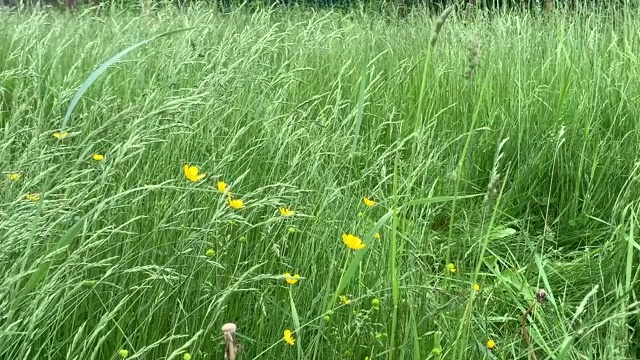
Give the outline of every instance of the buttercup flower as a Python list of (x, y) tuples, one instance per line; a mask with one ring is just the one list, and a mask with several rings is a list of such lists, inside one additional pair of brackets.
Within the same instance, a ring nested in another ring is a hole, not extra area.
[(379, 232), (377, 232), (374, 234), (374, 238), (376, 239), (380, 239), (381, 236), (380, 236)]
[(55, 132), (53, 133), (53, 137), (59, 140), (63, 140), (68, 136), (68, 132), (67, 131), (63, 131), (61, 132)]
[(191, 360), (192, 358), (191, 354), (189, 353), (185, 353), (183, 356), (183, 360)]
[(365, 248), (366, 245), (364, 244), (360, 238), (352, 234), (342, 234), (342, 239), (345, 245), (349, 248), (353, 250), (359, 250)]
[(229, 196), (228, 203), (229, 201), (229, 206), (235, 209), (241, 209), (245, 207), (243, 200), (239, 199), (233, 199), (230, 197)]
[(282, 207), (284, 208), (279, 208), (279, 212), (280, 212), (282, 216), (287, 217), (289, 217), (295, 215), (295, 211), (294, 211), (290, 209), (286, 208)]
[(213, 257), (215, 254), (215, 250), (214, 250), (210, 248), (206, 250), (205, 255), (208, 257)]
[(345, 305), (351, 304), (350, 303), (350, 299), (345, 295), (340, 295), (339, 298), (340, 302)]
[(284, 274), (285, 281), (289, 284), (293, 284), (292, 285), (296, 283), (300, 280), (300, 275), (298, 274), (293, 275), (293, 276), (289, 273), (288, 272)]
[(218, 181), (216, 185), (218, 191), (222, 193), (223, 192), (228, 188), (228, 185), (223, 181)]
[(20, 180), (20, 179), (22, 175), (19, 173), (9, 173), (8, 175), (7, 173), (7, 178), (12, 181), (16, 181)]
[(200, 181), (200, 180), (204, 178), (206, 174), (202, 173), (199, 173), (199, 170), (197, 166), (193, 165), (190, 166), (186, 164), (184, 164), (183, 169), (185, 176), (189, 181), (194, 182)]
[(477, 283), (473, 285), (473, 290), (477, 292), (481, 290), (479, 289), (481, 289), (479, 283), (478, 285)]
[(39, 194), (35, 193), (29, 193), (25, 195), (25, 198), (29, 201), (35, 202), (39, 200), (40, 198)]
[(92, 156), (93, 160), (98, 161), (102, 161), (104, 159), (104, 155), (96, 153), (95, 152)]
[(448, 263), (446, 266), (447, 270), (452, 273), (456, 273), (457, 269), (453, 263)]
[(373, 200), (368, 198), (369, 197), (364, 197), (363, 200), (363, 202), (366, 206), (371, 207), (375, 205), (377, 203)]
[(124, 359), (128, 357), (129, 353), (128, 350), (124, 349), (120, 349), (118, 352), (119, 356)]
[(493, 350), (495, 349), (497, 344), (496, 343), (493, 339), (489, 339), (486, 344), (486, 345), (489, 350)]
[(286, 343), (290, 345), (294, 345), (295, 341), (295, 340), (292, 335), (292, 331), (288, 329), (286, 329), (285, 331), (284, 329), (284, 334), (283, 338)]

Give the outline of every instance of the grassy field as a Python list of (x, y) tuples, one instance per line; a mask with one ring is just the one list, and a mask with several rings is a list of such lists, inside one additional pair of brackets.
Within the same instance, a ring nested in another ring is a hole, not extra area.
[[(478, 14), (472, 17), (462, 10), (451, 12), (436, 38), (438, 16), (416, 11), (404, 19), (358, 12), (344, 13), (303, 9), (220, 14), (200, 7), (185, 11), (77, 13), (0, 13), (0, 269), (4, 275), (0, 288), (0, 359), (222, 359), (225, 349), (222, 324), (235, 322), (243, 359), (635, 359), (638, 347), (639, 245), (640, 103), (639, 18), (636, 13)], [(159, 37), (127, 53), (106, 70), (98, 67), (131, 45), (180, 28), (186, 30)], [(75, 107), (70, 108), (79, 89), (86, 90)], [(293, 345), (286, 341), (285, 330), (292, 331)]]

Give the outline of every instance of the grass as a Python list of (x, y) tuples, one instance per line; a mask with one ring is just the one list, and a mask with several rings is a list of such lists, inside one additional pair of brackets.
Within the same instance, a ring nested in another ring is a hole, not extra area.
[[(0, 12), (0, 267), (4, 275), (0, 288), (0, 359), (118, 359), (125, 355), (133, 359), (221, 359), (225, 347), (221, 325), (235, 322), (242, 359), (548, 359), (632, 359), (638, 357), (638, 213), (640, 66), (635, 50), (640, 44), (634, 10), (558, 12), (548, 16), (532, 13), (450, 14), (436, 38), (432, 34), (439, 16), (417, 11), (404, 20), (366, 13), (293, 9), (222, 14), (195, 6), (183, 12), (166, 9), (144, 15), (115, 10), (69, 14), (43, 12)], [(537, 289), (545, 289), (548, 301), (535, 306), (525, 325), (533, 346), (526, 346), (520, 319), (535, 302)], [(357, 234), (367, 245), (363, 250), (349, 250), (340, 238), (343, 233)], [(181, 167), (193, 163), (207, 176), (198, 182), (188, 182)], [(227, 193), (217, 191), (217, 181), (225, 181), (244, 209), (231, 209)], [(283, 278), (285, 272), (301, 274), (300, 281), (290, 286)], [(282, 341), (285, 328), (293, 331), (293, 347)], [(116, 60), (112, 57), (137, 43), (141, 45)], [(296, 216), (282, 217), (280, 207), (294, 209)], [(70, 135), (60, 141), (51, 134), (65, 131)], [(374, 207), (364, 206), (364, 196), (377, 201)], [(24, 194), (39, 194), (38, 201), (27, 200)], [(490, 339), (498, 344), (491, 352), (486, 345)]]

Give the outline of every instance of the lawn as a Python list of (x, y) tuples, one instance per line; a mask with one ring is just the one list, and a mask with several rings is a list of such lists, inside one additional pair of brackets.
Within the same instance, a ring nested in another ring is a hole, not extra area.
[[(640, 39), (638, 11), (579, 10), (546, 14), (525, 11), (484, 13), (459, 9), (447, 14), (415, 10), (403, 19), (365, 9), (346, 12), (304, 8), (219, 12), (198, 5), (185, 10), (165, 9), (78, 11), (72, 15), (49, 10), (0, 13), (0, 269), (4, 275), (0, 288), (0, 359), (223, 359), (226, 346), (239, 347), (241, 359), (574, 359), (634, 359), (638, 354), (640, 250), (637, 240), (640, 206)], [(222, 333), (224, 323), (234, 323), (237, 331)]]

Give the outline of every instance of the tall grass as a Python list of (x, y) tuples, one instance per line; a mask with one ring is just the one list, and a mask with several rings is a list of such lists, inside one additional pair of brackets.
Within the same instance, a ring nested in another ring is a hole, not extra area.
[[(0, 359), (117, 359), (125, 349), (129, 359), (221, 359), (225, 350), (221, 325), (235, 322), (243, 359), (530, 359), (628, 359), (637, 357), (638, 290), (638, 208), (640, 69), (636, 53), (638, 17), (628, 13), (610, 14), (596, 11), (542, 16), (532, 13), (450, 14), (436, 40), (431, 35), (439, 15), (416, 12), (402, 20), (370, 14), (304, 10), (240, 11), (225, 16), (197, 6), (185, 12), (163, 10), (141, 16), (128, 12), (66, 14), (44, 13), (0, 13), (0, 267), (4, 275), (0, 289)], [(122, 56), (85, 89), (80, 86), (100, 65), (128, 47), (167, 32), (188, 29), (160, 37)], [(548, 303), (537, 306), (526, 324), (533, 346), (525, 344), (520, 320), (541, 287), (548, 292)], [(246, 208), (232, 209), (216, 182), (224, 180)], [(362, 250), (349, 250), (341, 240), (342, 233), (354, 233), (368, 245)], [(183, 164), (195, 164), (207, 176), (194, 184), (182, 174)], [(301, 280), (292, 286), (282, 278), (285, 272), (301, 274)], [(479, 54), (468, 77), (470, 42)], [(285, 328), (291, 330), (297, 342), (292, 347), (282, 340)], [(86, 90), (71, 112), (67, 111), (79, 89)], [(281, 217), (281, 206), (297, 211), (294, 217)], [(70, 134), (61, 141), (51, 135), (62, 130)], [(363, 204), (364, 196), (378, 201), (372, 208)], [(25, 199), (26, 193), (39, 195), (38, 202)], [(487, 350), (490, 338), (498, 345)]]

